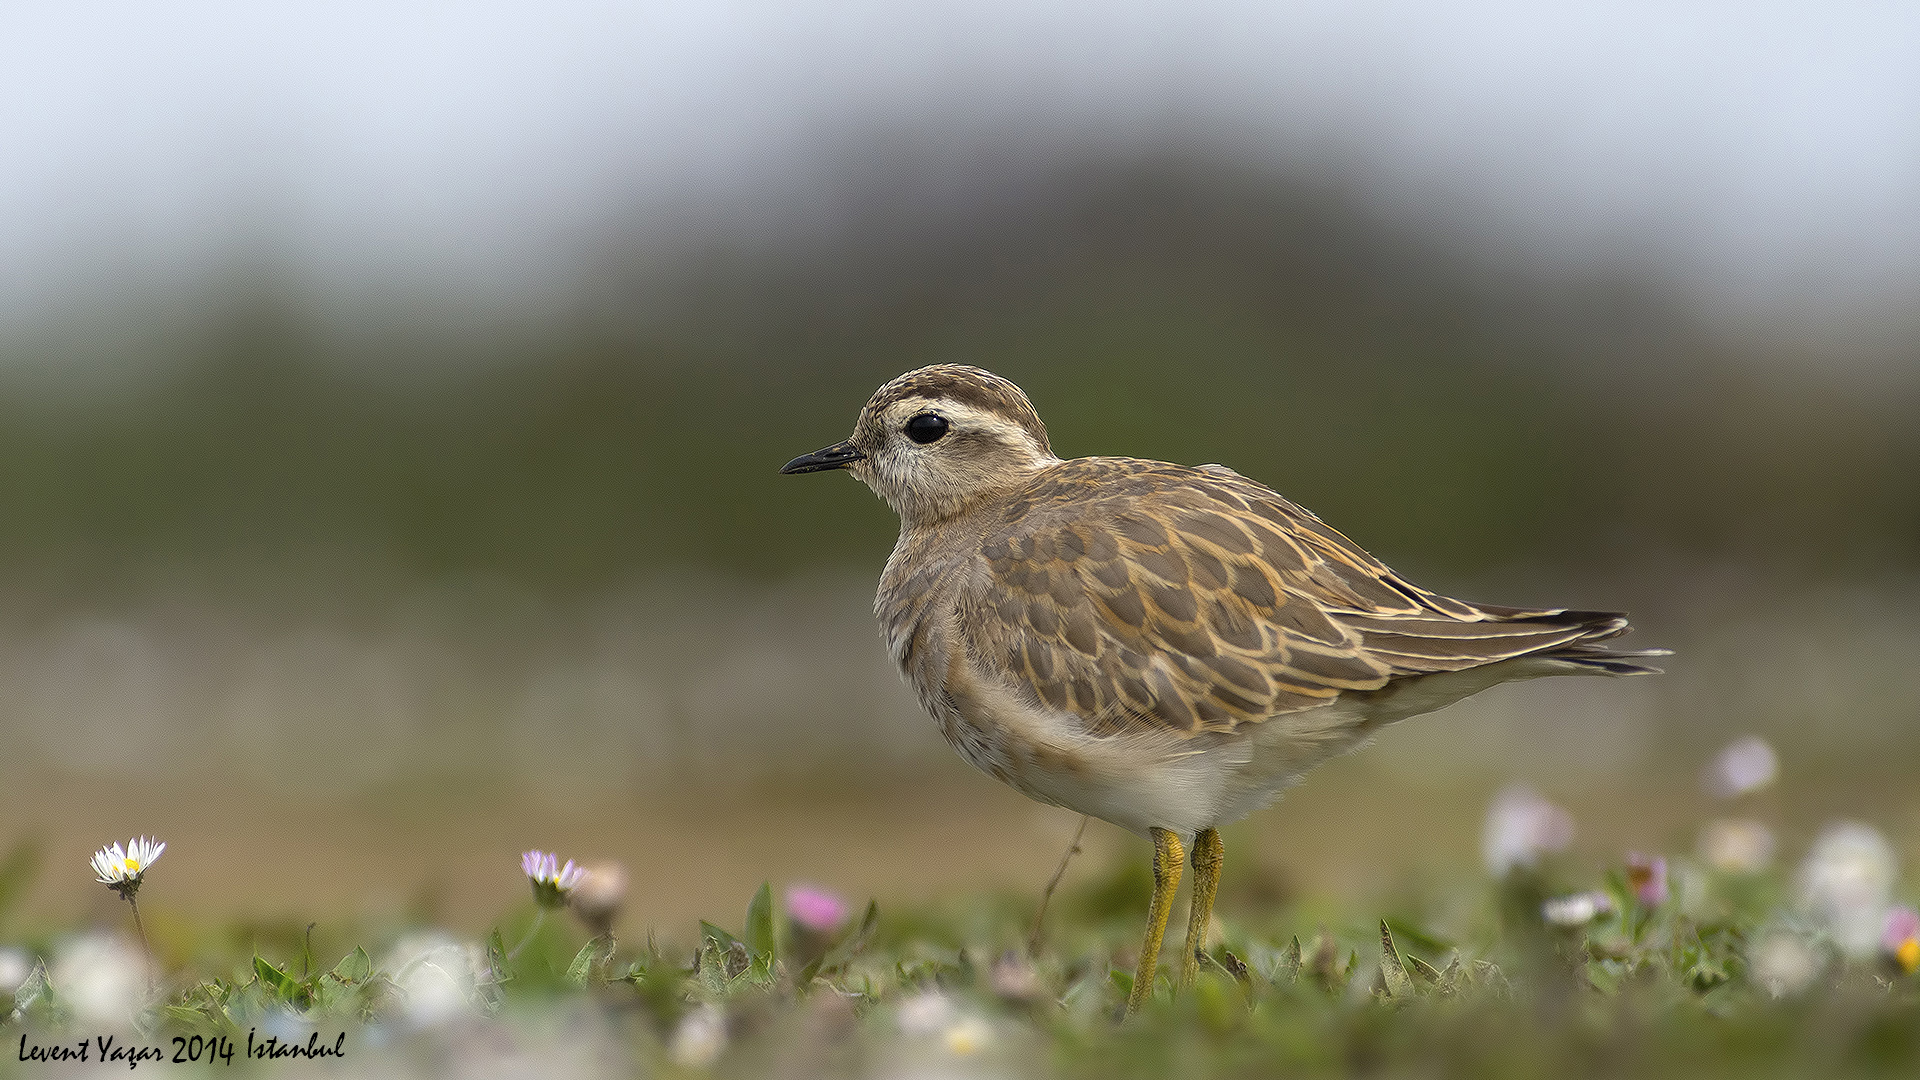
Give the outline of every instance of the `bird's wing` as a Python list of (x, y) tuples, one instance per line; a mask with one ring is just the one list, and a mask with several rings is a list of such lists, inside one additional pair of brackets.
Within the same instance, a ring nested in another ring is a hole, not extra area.
[(1186, 467), (1131, 459), (1093, 458), (1064, 462), (1009, 501), (982, 539), (975, 573), (960, 595), (959, 622), (970, 657), (1046, 706), (1080, 715), (1091, 733), (1229, 731), (1248, 723), (1325, 704), (1344, 692), (1377, 690), (1398, 677), (1470, 667), (1619, 633), (1626, 621), (1614, 615), (1475, 606), (1414, 587), (1301, 507), (1221, 466)]

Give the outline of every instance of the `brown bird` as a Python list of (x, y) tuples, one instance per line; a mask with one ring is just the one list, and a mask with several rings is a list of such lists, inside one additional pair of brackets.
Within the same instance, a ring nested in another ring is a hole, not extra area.
[(1601, 645), (1629, 629), (1622, 614), (1470, 604), (1418, 588), (1277, 492), (1219, 465), (1185, 466), (1127, 457), (1057, 458), (1036, 410), (1018, 385), (980, 368), (941, 364), (906, 373), (881, 387), (861, 411), (851, 438), (786, 463), (783, 474), (848, 469), (899, 513), (902, 532), (880, 580), (876, 609), (889, 651), (950, 744), (972, 764), (1037, 800), (1101, 818), (1153, 841), (1155, 883), (1148, 928), (1128, 1004), (1131, 1013), (1150, 997), (1171, 902), (1190, 846), (1196, 880), (1178, 986), (1195, 976), (1224, 855), (1218, 829), (1260, 808), (1313, 767), (1359, 745), (1388, 723), (1438, 709), (1498, 683), (1549, 675), (1653, 673), (1639, 661), (1664, 651), (1620, 652)]

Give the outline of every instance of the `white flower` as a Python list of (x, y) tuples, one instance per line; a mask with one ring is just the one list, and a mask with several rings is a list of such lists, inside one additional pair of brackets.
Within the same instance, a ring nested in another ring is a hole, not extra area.
[(269, 1006), (258, 1019), (258, 1029), (261, 1034), (277, 1038), (283, 1043), (304, 1041), (306, 1036), (317, 1030), (317, 1018), (309, 1018), (284, 1005)]
[(953, 1023), (958, 1014), (951, 1000), (937, 991), (926, 991), (906, 1000), (900, 1005), (896, 1014), (896, 1021), (901, 1032), (908, 1035), (933, 1035), (941, 1033)]
[(1728, 745), (1707, 765), (1702, 776), (1702, 786), (1712, 795), (1723, 798), (1730, 798), (1757, 790), (1771, 784), (1778, 775), (1778, 758), (1773, 748), (1763, 739), (1752, 735), (1743, 737)]
[(460, 943), (441, 933), (429, 930), (403, 938), (385, 956), (379, 970), (392, 972), (391, 981), (402, 992), (402, 1009), (407, 1020), (418, 1027), (436, 1026), (475, 1012), (474, 998), (479, 977), (486, 967), (485, 954), (477, 945)]
[(1878, 951), (1886, 911), (1897, 874), (1894, 853), (1885, 838), (1873, 827), (1855, 822), (1843, 822), (1826, 827), (1798, 872), (1797, 881), (1802, 907), (1830, 933), (1838, 949), (1853, 959), (1867, 959)]
[(613, 862), (603, 862), (583, 869), (579, 878), (570, 890), (575, 910), (588, 917), (610, 921), (618, 911), (626, 895), (628, 879), (625, 867)]
[(1489, 808), (1483, 835), (1483, 856), (1490, 872), (1498, 878), (1517, 867), (1536, 865), (1541, 854), (1563, 850), (1572, 842), (1575, 829), (1573, 818), (1569, 813), (1524, 785), (1512, 785), (1502, 790)]
[(556, 854), (531, 849), (523, 854), (522, 866), (532, 885), (536, 899), (543, 907), (558, 907), (566, 902), (567, 897), (587, 876), (586, 870), (569, 859), (562, 867)]
[(166, 844), (150, 838), (140, 837), (130, 840), (124, 850), (118, 842), (103, 848), (92, 856), (91, 863), (99, 881), (126, 895), (137, 889), (144, 874), (165, 850)]
[(994, 1041), (994, 1029), (985, 1019), (961, 1011), (950, 998), (940, 992), (928, 990), (917, 994), (901, 1003), (895, 1015), (897, 1026), (904, 1035), (937, 1038), (941, 1047), (954, 1056), (971, 1056), (988, 1048)]
[(57, 998), (71, 1007), (80, 1025), (118, 1031), (131, 1025), (142, 1005), (152, 978), (142, 949), (116, 934), (90, 933), (67, 939), (57, 946), (49, 977)]
[(31, 956), (23, 950), (15, 947), (2, 947), (0, 951), (0, 995), (12, 995), (32, 972), (33, 964)]
[(1547, 900), (1542, 904), (1542, 916), (1545, 922), (1556, 926), (1571, 927), (1583, 926), (1604, 914), (1611, 913), (1615, 908), (1610, 896), (1603, 892), (1591, 891)]
[(1775, 998), (1793, 995), (1805, 989), (1819, 973), (1822, 966), (1821, 956), (1797, 935), (1776, 931), (1762, 938), (1753, 948), (1749, 957), (1751, 975)]
[(1764, 869), (1771, 863), (1775, 850), (1775, 839), (1770, 829), (1761, 822), (1745, 819), (1722, 819), (1709, 822), (1703, 829), (1697, 847), (1702, 860), (1715, 869), (1733, 873), (1753, 873)]
[(725, 1048), (727, 1037), (724, 1013), (716, 1004), (703, 1004), (687, 1012), (675, 1030), (668, 1049), (669, 1056), (676, 1064), (689, 1068), (704, 1068), (713, 1064)]

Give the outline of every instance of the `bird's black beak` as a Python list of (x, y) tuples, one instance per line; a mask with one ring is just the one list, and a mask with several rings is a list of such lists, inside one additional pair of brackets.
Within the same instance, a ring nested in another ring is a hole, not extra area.
[(797, 457), (785, 464), (780, 470), (780, 474), (796, 474), (841, 469), (865, 458), (865, 454), (852, 446), (851, 441), (843, 441), (814, 452)]

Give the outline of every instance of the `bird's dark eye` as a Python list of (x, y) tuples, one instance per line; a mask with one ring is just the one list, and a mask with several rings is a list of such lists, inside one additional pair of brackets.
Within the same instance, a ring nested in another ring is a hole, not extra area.
[(929, 444), (939, 439), (947, 433), (949, 426), (946, 420), (934, 414), (924, 413), (912, 417), (906, 424), (904, 430), (908, 437), (918, 444)]

